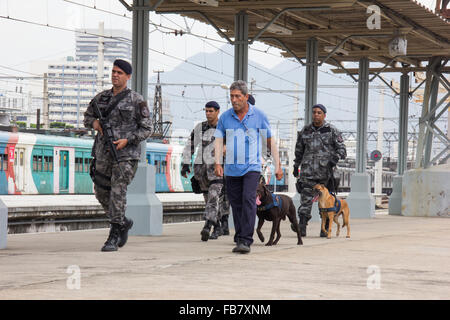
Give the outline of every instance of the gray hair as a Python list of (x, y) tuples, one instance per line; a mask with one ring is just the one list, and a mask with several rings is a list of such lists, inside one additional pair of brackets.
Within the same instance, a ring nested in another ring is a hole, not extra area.
[(236, 80), (238, 81), (233, 82), (230, 87), (230, 91), (235, 90), (240, 90), (243, 95), (249, 94), (248, 93), (248, 89), (247, 84), (245, 81), (241, 80)]

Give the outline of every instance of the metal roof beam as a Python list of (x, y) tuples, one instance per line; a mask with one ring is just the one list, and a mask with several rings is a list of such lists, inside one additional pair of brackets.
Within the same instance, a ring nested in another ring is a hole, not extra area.
[(238, 1), (240, 2), (230, 1), (226, 2), (220, 1), (218, 7), (206, 6), (201, 5), (191, 2), (167, 2), (160, 6), (161, 10), (165, 11), (182, 10), (198, 10), (201, 8), (202, 11), (214, 12), (219, 13), (223, 11), (239, 11), (249, 9), (256, 9), (260, 10), (267, 9), (277, 9), (290, 7), (301, 8), (309, 7), (328, 6), (335, 8), (342, 8), (354, 6), (355, 0), (307, 0), (303, 1), (293, 0), (266, 0), (264, 1)]
[[(427, 71), (427, 67), (413, 67), (399, 68), (389, 67), (391, 68), (386, 68), (380, 73), (389, 73), (396, 72), (394, 73), (413, 72), (425, 72)], [(359, 69), (355, 68), (349, 68), (348, 67), (347, 72), (339, 69), (331, 69), (332, 72), (336, 74), (341, 74), (346, 73), (357, 74)], [(370, 68), (368, 73), (378, 73), (380, 72), (382, 68)], [(444, 73), (450, 73), (450, 67), (443, 67), (441, 71), (439, 72)], [(425, 81), (425, 80), (419, 85), (420, 87)]]
[(412, 27), (414, 28), (413, 32), (419, 36), (432, 42), (439, 45), (446, 45), (450, 44), (450, 40), (445, 38), (438, 35), (426, 28), (420, 25), (413, 20), (397, 12), (386, 6), (378, 1), (371, 1), (367, 3), (367, 4), (361, 1), (357, 1), (357, 5), (358, 4), (365, 8), (371, 5), (378, 5), (381, 9), (381, 15), (386, 19), (402, 25)]

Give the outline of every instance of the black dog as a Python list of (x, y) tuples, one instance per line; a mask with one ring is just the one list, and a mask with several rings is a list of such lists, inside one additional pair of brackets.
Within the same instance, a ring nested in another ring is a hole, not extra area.
[[(294, 226), (297, 231), (298, 243), (297, 241), (298, 246), (303, 244), (296, 215), (296, 210), (292, 200), (289, 196), (279, 195), (274, 196), (267, 188), (263, 177), (261, 177), (257, 190), (257, 214), (259, 221), (258, 220), (257, 232), (259, 239), (264, 243), (264, 237), (261, 231), (261, 227), (264, 225), (264, 220), (273, 221), (271, 234), (266, 246), (276, 245), (281, 237), (280, 228), (280, 221), (288, 216), (289, 220)], [(276, 230), (277, 234), (277, 238), (273, 241)]]

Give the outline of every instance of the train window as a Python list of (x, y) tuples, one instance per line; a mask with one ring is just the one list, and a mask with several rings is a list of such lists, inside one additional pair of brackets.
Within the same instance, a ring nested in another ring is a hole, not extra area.
[(17, 166), (17, 151), (15, 151), (14, 154), (14, 166)]
[(37, 168), (38, 170), (36, 171), (42, 171), (43, 169), (43, 157), (41, 156), (37, 156), (38, 159), (37, 160), (38, 164), (37, 162)]
[(157, 160), (155, 160), (154, 163), (156, 170), (157, 175), (159, 173), (160, 173), (159, 161)]
[(76, 157), (75, 160), (75, 172), (83, 172), (83, 158)]
[(162, 169), (161, 167), (162, 171), (161, 169), (162, 173), (166, 174), (164, 173), (166, 173), (166, 168), (167, 162), (166, 161), (162, 161)]
[(1, 164), (0, 162), (1, 170), (3, 171), (7, 171), (8, 157), (8, 155), (6, 154), (0, 154), (0, 158)]
[(23, 166), (24, 164), (24, 153), (22, 150), (20, 153), (20, 166)]
[(47, 156), (46, 159), (47, 157), (46, 163), (48, 159), (48, 164), (47, 169), (48, 167), (48, 172), (53, 172), (53, 156)]
[(33, 158), (33, 171), (42, 171), (43, 167), (43, 165), (42, 164), (43, 160), (42, 156), (38, 155), (34, 155)]
[(85, 158), (84, 161), (84, 172), (87, 172), (85, 173), (89, 172), (90, 165), (92, 160), (91, 158)]

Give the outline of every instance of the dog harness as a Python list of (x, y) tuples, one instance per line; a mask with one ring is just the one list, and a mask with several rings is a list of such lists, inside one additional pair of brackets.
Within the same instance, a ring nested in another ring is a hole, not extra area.
[(334, 211), (335, 213), (336, 214), (340, 212), (341, 206), (341, 201), (334, 195), (332, 195), (335, 199), (334, 207), (328, 208), (319, 208), (319, 211), (322, 212), (327, 212)]
[(277, 207), (281, 208), (282, 204), (282, 200), (280, 196), (278, 195), (272, 194), (272, 198), (273, 202), (264, 206), (257, 206), (257, 211), (266, 211), (272, 209), (273, 207)]

